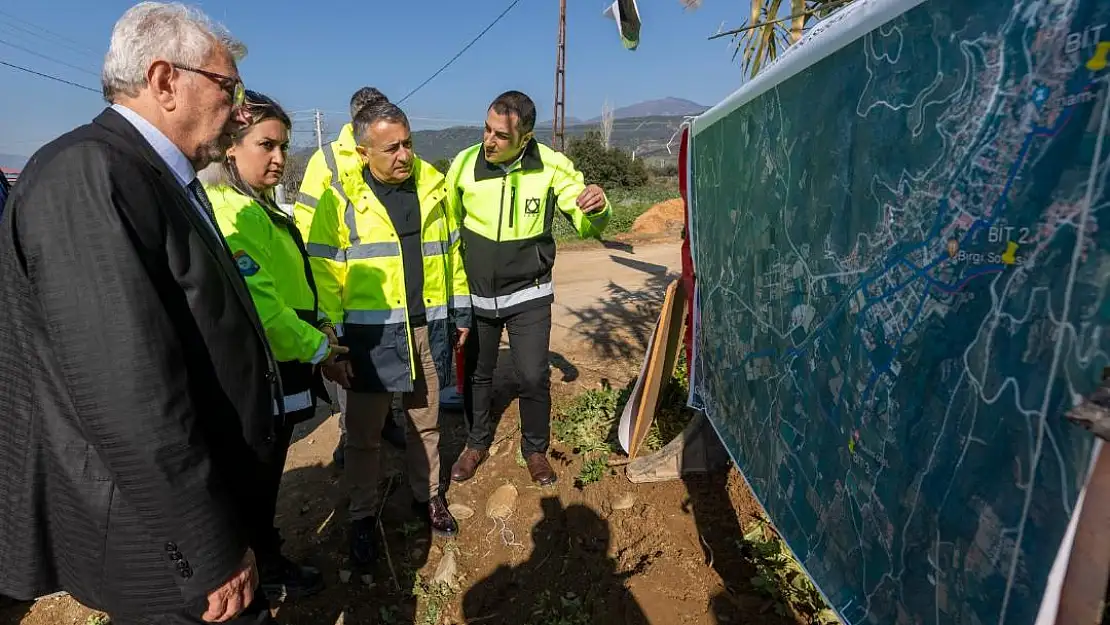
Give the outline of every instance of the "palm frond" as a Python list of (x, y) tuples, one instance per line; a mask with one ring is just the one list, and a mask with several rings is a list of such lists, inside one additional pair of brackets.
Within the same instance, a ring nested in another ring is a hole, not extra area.
[(733, 60), (740, 56), (742, 70), (750, 79), (769, 63), (777, 58), (785, 48), (797, 42), (811, 25), (854, 0), (789, 0), (790, 15), (779, 17), (783, 6), (783, 0), (750, 0), (751, 8), (748, 21), (743, 27), (711, 35), (710, 40), (731, 35), (734, 46)]

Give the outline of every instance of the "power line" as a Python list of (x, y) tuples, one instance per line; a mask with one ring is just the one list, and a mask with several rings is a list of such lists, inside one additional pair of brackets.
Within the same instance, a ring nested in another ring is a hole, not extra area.
[(18, 70), (44, 78), (52, 80), (75, 87), (89, 91), (94, 93), (101, 94), (101, 90), (90, 87), (55, 76), (36, 71), (28, 68), (0, 60), (0, 65), (12, 68)]
[(18, 21), (47, 35), (49, 35), (63, 42), (69, 42), (78, 46), (84, 52), (94, 54), (98, 54), (95, 50), (70, 37), (63, 35), (7, 12), (0, 10), (0, 14), (7, 17), (12, 20)]
[[(95, 54), (93, 51), (83, 46), (77, 45), (64, 40), (53, 42), (72, 51), (84, 55)], [(23, 27), (13, 23), (0, 23), (0, 26), (15, 30), (34, 37), (37, 39), (42, 39), (42, 33), (35, 32), (34, 30)]]
[(0, 39), (0, 43), (32, 55), (87, 74), (98, 77), (98, 74), (89, 70), (49, 56), (40, 53), (20, 45), (12, 43), (6, 40)]
[(501, 13), (472, 40), (468, 43), (456, 54), (427, 79), (397, 102), (398, 106), (429, 83), (445, 70), (464, 53), (479, 40), (494, 26), (513, 8), (521, 1), (519, 0), (513, 0)]

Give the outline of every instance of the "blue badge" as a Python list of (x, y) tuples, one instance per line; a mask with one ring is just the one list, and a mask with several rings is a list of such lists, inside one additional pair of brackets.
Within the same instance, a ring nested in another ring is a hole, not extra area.
[(239, 250), (233, 254), (233, 258), (242, 277), (250, 277), (256, 274), (260, 269), (259, 264), (243, 250)]

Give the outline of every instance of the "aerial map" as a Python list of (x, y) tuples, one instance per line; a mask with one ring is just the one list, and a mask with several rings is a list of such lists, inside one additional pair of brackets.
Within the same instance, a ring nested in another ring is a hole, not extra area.
[(1110, 220), (1107, 80), (1110, 76), (1110, 2), (1103, 0), (861, 0), (813, 31), (727, 100), (694, 121), (691, 133), (691, 237), (698, 284), (693, 403), (704, 409), (777, 528), (845, 623), (1027, 624), (1035, 622), (1048, 577), (1090, 466), (1092, 436), (1062, 416), (1080, 397), (1094, 389), (1110, 359)]

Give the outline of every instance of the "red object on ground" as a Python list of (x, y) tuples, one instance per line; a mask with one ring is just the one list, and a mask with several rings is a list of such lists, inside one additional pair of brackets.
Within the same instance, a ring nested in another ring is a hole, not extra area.
[(456, 390), (461, 396), (464, 392), (465, 372), (465, 347), (461, 346), (456, 348), (455, 358), (456, 356)]
[(690, 244), (690, 209), (688, 199), (688, 182), (687, 155), (689, 136), (689, 125), (682, 132), (679, 150), (679, 189), (683, 200), (685, 223), (681, 252), (682, 284), (687, 295), (687, 321), (684, 334), (684, 338), (688, 377), (692, 372), (693, 328), (695, 275)]

